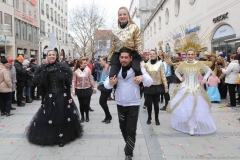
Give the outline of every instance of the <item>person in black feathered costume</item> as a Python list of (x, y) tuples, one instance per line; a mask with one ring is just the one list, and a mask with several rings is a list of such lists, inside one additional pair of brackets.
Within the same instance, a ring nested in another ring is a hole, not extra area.
[(72, 141), (82, 136), (83, 130), (80, 120), (79, 116), (79, 112), (73, 100), (72, 100), (70, 88), (72, 81), (72, 70), (68, 67), (66, 63), (58, 62), (56, 60), (57, 54), (54, 50), (50, 50), (47, 54), (47, 58), (48, 64), (44, 64), (38, 67), (38, 68), (34, 75), (34, 82), (39, 85), (41, 85), (42, 93), (42, 99), (41, 106), (32, 120), (29, 127), (27, 129), (27, 137), (30, 143), (41, 145), (54, 145), (58, 144), (61, 148), (67, 143)]

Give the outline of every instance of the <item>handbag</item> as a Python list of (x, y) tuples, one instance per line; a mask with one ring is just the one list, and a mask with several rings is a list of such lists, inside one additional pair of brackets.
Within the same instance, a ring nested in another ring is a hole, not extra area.
[(102, 84), (98, 86), (97, 89), (102, 92), (112, 92), (112, 89), (106, 89), (103, 84)]

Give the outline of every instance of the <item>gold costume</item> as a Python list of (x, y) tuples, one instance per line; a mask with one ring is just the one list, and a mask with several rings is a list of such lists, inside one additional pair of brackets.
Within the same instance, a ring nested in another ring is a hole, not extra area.
[(152, 79), (153, 80), (153, 84), (151, 85), (158, 85), (163, 84), (166, 90), (167, 88), (168, 90), (168, 86), (166, 78), (164, 71), (164, 68), (161, 62), (159, 61), (158, 60), (155, 64), (151, 64), (151, 61), (148, 61), (148, 62), (144, 64), (142, 62), (142, 65), (146, 70)]
[(111, 58), (114, 53), (115, 52), (119, 52), (119, 50), (123, 47), (129, 48), (130, 49), (134, 51), (136, 50), (140, 52), (142, 51), (142, 45), (140, 31), (137, 25), (128, 23), (126, 27), (122, 29), (119, 25), (113, 28), (112, 30), (111, 41), (111, 45), (110, 52), (108, 56), (108, 60), (109, 62)]

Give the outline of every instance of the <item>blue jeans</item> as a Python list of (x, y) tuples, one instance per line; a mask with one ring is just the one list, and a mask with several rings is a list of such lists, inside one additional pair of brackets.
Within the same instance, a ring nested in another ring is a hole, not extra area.
[(101, 78), (101, 74), (102, 70), (98, 70), (96, 71), (97, 75), (97, 82), (99, 82)]
[(30, 96), (30, 86), (25, 86), (25, 94), (26, 98), (28, 96)]

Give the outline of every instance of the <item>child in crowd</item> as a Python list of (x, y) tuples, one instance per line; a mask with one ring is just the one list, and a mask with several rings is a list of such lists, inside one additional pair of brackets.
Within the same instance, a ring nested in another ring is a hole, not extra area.
[(220, 101), (220, 94), (218, 88), (218, 83), (220, 83), (220, 79), (216, 76), (215, 72), (212, 72), (212, 74), (208, 79), (208, 85), (209, 85), (207, 93), (211, 101), (212, 102), (219, 103)]

